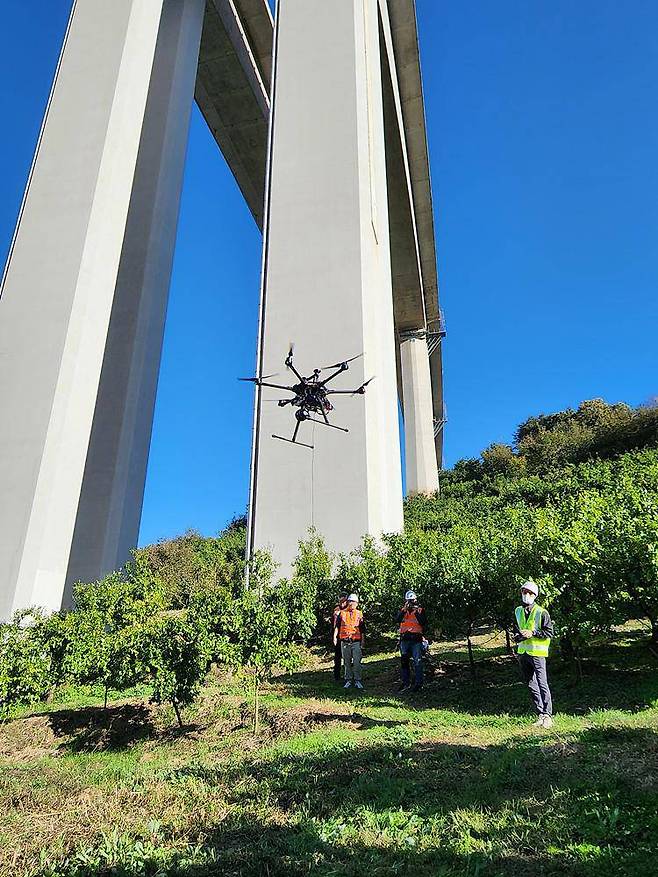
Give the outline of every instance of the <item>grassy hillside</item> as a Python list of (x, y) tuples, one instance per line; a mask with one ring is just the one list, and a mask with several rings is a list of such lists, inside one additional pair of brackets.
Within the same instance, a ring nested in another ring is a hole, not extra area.
[[(330, 557), (317, 533), (301, 546), (292, 581), (277, 581), (266, 556), (254, 558), (250, 590), (244, 587), (244, 521), (237, 520), (214, 539), (192, 533), (139, 550), (128, 567), (77, 589), (75, 611), (47, 616), (31, 611), (0, 627), (0, 736), (0, 877), (226, 877), (429, 875), (433, 877), (656, 877), (658, 863), (658, 407), (636, 409), (590, 400), (575, 410), (533, 417), (519, 427), (513, 446), (494, 445), (442, 476), (441, 495), (407, 501), (405, 533), (386, 537), (386, 550), (367, 538), (350, 556)], [(533, 728), (528, 694), (503, 643), (520, 583), (534, 577), (559, 631), (550, 664), (557, 718), (551, 731)], [(338, 593), (357, 590), (369, 624), (364, 695), (334, 685), (323, 646), (307, 646), (327, 634), (327, 615)], [(418, 592), (430, 618), (436, 674), (420, 695), (397, 696), (398, 667), (393, 640), (384, 638), (407, 587)], [(249, 731), (254, 693), (261, 683), (263, 719), (259, 733)], [(474, 645), (475, 679), (471, 675), (465, 642)], [(175, 727), (174, 706), (184, 726)]]
[(610, 642), (590, 650), (582, 685), (575, 681), (572, 668), (555, 659), (551, 665), (557, 716), (552, 731), (532, 729), (527, 693), (501, 643), (484, 630), (477, 638), (478, 676), (471, 680), (462, 643), (443, 643), (433, 656), (439, 671), (420, 696), (394, 695), (398, 672), (391, 645), (381, 642), (365, 662), (366, 693), (360, 696), (333, 686), (324, 650), (311, 651), (304, 671), (277, 679), (265, 691), (266, 722), (257, 738), (246, 729), (247, 697), (232, 680), (216, 676), (187, 714), (184, 731), (173, 731), (168, 707), (151, 707), (139, 691), (102, 709), (103, 691), (66, 690), (57, 695), (59, 701), (15, 717), (0, 727), (0, 875), (179, 875), (185, 877), (208, 875), (447, 875), (536, 877), (552, 875), (656, 875), (658, 848), (658, 662), (642, 640), (646, 631), (624, 628)]

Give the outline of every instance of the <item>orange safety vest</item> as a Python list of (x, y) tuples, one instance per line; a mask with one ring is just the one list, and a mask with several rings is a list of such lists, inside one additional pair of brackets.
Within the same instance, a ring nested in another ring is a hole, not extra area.
[(348, 639), (360, 641), (362, 637), (360, 628), (360, 624), (363, 618), (362, 612), (358, 609), (351, 610), (349, 609), (342, 609), (339, 613), (340, 620), (339, 637), (342, 640), (348, 640)]
[(417, 618), (416, 613), (422, 611), (422, 607), (418, 607), (412, 612), (406, 611), (400, 624), (399, 631), (400, 635), (407, 633), (411, 633), (422, 634), (423, 629)]

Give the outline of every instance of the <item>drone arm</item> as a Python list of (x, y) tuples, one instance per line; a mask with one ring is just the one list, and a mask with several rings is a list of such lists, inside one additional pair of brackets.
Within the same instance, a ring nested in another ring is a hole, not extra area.
[(295, 391), (290, 387), (270, 383), (261, 381), (258, 381), (256, 386), (272, 388), (283, 390), (294, 393)]
[(327, 420), (323, 421), (315, 418), (308, 418), (309, 422), (317, 423), (321, 425), (327, 426), (331, 428), (339, 430), (347, 433), (350, 431), (346, 428), (331, 423)]
[(348, 366), (346, 364), (345, 367), (342, 366), (339, 368), (332, 374), (321, 382), (320, 381), (320, 386), (325, 386), (332, 380), (347, 370)]
[(291, 351), (285, 361), (285, 364), (287, 368), (291, 369), (299, 381), (303, 381), (302, 375), (298, 372), (293, 363), (292, 353)]
[(345, 389), (328, 389), (326, 394), (343, 394), (352, 395), (364, 392), (364, 387), (360, 387), (355, 390)]

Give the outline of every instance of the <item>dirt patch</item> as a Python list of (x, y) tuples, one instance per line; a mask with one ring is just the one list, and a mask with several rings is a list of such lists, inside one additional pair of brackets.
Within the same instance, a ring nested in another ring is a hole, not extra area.
[(0, 726), (0, 758), (12, 760), (14, 762), (27, 762), (56, 753), (58, 743), (57, 736), (46, 715), (39, 715), (11, 721)]
[(47, 715), (56, 737), (65, 738), (59, 745), (73, 751), (88, 752), (124, 748), (157, 735), (157, 731), (155, 710), (143, 702), (123, 704), (106, 708), (92, 707), (56, 711)]
[(17, 762), (29, 762), (41, 757), (60, 754), (65, 751), (88, 752), (125, 748), (141, 741), (163, 736), (165, 731), (159, 727), (156, 709), (142, 702), (131, 702), (104, 708), (95, 706), (75, 709), (63, 709), (13, 720), (0, 727), (0, 757)]
[(325, 704), (320, 701), (312, 702), (292, 708), (271, 713), (267, 717), (270, 734), (274, 737), (284, 737), (320, 729), (337, 728), (345, 728), (353, 730), (366, 730), (376, 727), (391, 727), (408, 723), (391, 720), (383, 720), (371, 718), (361, 712), (352, 710), (347, 703), (344, 708), (337, 703)]

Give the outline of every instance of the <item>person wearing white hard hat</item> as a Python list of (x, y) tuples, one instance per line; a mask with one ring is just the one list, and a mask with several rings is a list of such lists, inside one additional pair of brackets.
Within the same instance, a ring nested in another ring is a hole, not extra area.
[(350, 593), (347, 597), (347, 605), (338, 612), (334, 626), (334, 644), (340, 643), (344, 667), (345, 689), (349, 688), (353, 685), (358, 689), (363, 689), (361, 674), (361, 668), (362, 652), (365, 639), (365, 624), (362, 613), (358, 606), (359, 599), (357, 593)]
[(535, 725), (546, 728), (551, 728), (553, 721), (552, 697), (547, 676), (547, 659), (554, 630), (548, 611), (536, 603), (540, 590), (534, 581), (528, 580), (521, 585), (521, 597), (522, 605), (518, 606), (515, 611), (516, 642), (519, 662), (523, 678), (527, 685), (538, 715)]
[[(423, 667), (422, 662), (424, 633), (427, 627), (427, 622), (425, 610), (419, 606), (415, 592), (408, 590), (405, 594), (405, 602), (397, 617), (396, 622), (398, 626), (400, 640), (401, 672), (401, 683), (398, 690), (402, 692), (410, 688), (414, 691), (420, 690), (423, 684)], [(414, 665), (414, 682), (411, 686), (411, 660)]]

